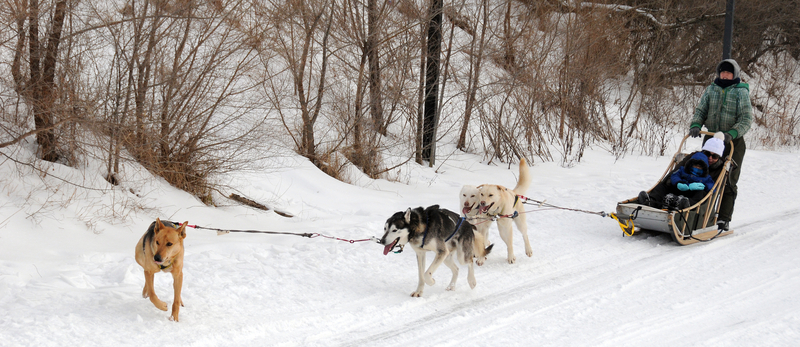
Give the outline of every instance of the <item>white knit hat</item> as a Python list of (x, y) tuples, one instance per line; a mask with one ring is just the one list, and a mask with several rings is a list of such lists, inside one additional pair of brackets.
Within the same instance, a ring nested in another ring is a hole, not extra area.
[(718, 132), (712, 137), (707, 140), (702, 148), (702, 150), (717, 154), (717, 155), (722, 156), (725, 148), (724, 143), (724, 135), (722, 132)]

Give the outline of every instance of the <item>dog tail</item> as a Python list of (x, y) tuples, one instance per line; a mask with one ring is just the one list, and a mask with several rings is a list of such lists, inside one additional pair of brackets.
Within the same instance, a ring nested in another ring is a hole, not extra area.
[(519, 168), (519, 175), (517, 184), (513, 190), (515, 194), (520, 195), (525, 194), (529, 187), (531, 183), (531, 177), (528, 165), (524, 157), (520, 159)]
[[(481, 266), (485, 261), (487, 256), (491, 251), (493, 247), (493, 244), (489, 245), (488, 247), (484, 248), (485, 240), (481, 233), (476, 232), (474, 233), (473, 252), (474, 256), (477, 260), (476, 261), (477, 265)], [(466, 264), (466, 258), (464, 262)], [(471, 261), (472, 256), (470, 256)]]

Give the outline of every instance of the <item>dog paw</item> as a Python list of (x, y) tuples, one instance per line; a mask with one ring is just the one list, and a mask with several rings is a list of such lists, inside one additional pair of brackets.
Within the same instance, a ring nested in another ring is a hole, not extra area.
[(168, 307), (166, 302), (160, 300), (151, 298), (151, 302), (155, 305), (155, 307), (163, 311), (167, 311), (167, 309)]
[(455, 291), (456, 287), (455, 284), (453, 284), (449, 285), (446, 289), (448, 291)]
[(476, 263), (478, 266), (482, 266), (485, 262), (488, 259), (485, 257), (478, 257), (476, 261)]
[(424, 279), (426, 284), (430, 286), (432, 286), (435, 284), (435, 280), (432, 278), (431, 274), (427, 273), (425, 273)]
[(473, 276), (472, 278), (468, 278), (468, 282), (470, 286), (471, 289), (474, 289), (477, 283), (475, 278)]
[(416, 291), (412, 293), (411, 292), (411, 297), (421, 297), (422, 295), (422, 291)]
[(532, 257), (533, 252), (531, 251), (533, 250), (530, 250), (526, 251), (526, 255), (529, 257)]
[(508, 263), (510, 264), (514, 264), (516, 262), (516, 258), (515, 256), (512, 256), (508, 257)]
[(179, 322), (178, 316), (176, 315), (171, 315), (169, 318), (170, 321)]

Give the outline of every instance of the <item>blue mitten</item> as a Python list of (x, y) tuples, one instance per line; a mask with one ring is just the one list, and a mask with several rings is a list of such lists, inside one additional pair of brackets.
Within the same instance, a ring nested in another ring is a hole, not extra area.
[(688, 185), (689, 190), (697, 191), (698, 190), (704, 190), (706, 185), (700, 182), (695, 182)]
[(681, 191), (685, 191), (689, 190), (689, 186), (687, 184), (683, 183), (679, 183), (675, 186)]

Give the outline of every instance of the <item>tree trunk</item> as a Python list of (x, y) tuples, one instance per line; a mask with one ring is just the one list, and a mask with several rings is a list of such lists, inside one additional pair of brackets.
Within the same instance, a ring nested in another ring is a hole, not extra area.
[(420, 25), (421, 29), (420, 38), (420, 76), (418, 88), (418, 98), (415, 141), (415, 161), (422, 166), (423, 162), (422, 152), (423, 148), (424, 118), (425, 85), (425, 67), (427, 52), (426, 39), (427, 27), (424, 22), (421, 21)]
[(26, 12), (27, 14), (26, 8), (16, 8), (17, 12), (15, 13), (16, 17), (17, 31), (17, 41), (11, 68), (11, 72), (15, 85), (15, 91), (19, 94), (25, 96), (26, 80), (21, 71), (23, 52), (26, 46), (25, 23), (27, 19)]
[[(157, 33), (161, 23), (161, 14), (160, 7), (156, 5), (150, 30), (148, 34), (148, 44), (141, 62), (136, 61), (137, 77), (136, 90), (134, 99), (135, 109), (135, 145), (141, 147), (136, 154), (141, 159), (141, 155), (145, 149), (149, 147), (149, 140), (150, 136), (147, 136), (146, 119), (148, 112), (145, 108), (145, 98), (150, 87), (149, 83), (152, 64), (152, 57), (157, 41)], [(142, 13), (142, 22), (146, 21), (149, 4), (149, 1), (146, 1)]]
[[(33, 111), (37, 142), (40, 146), (42, 159), (53, 162), (59, 159), (57, 139), (54, 127), (54, 108), (56, 96), (55, 89), (55, 75), (58, 52), (61, 35), (66, 13), (66, 0), (56, 1), (54, 11), (50, 23), (50, 33), (45, 47), (41, 46), (39, 38), (39, 0), (31, 0), (28, 4), (28, 20), (29, 77), (27, 81), (22, 77), (20, 70), (22, 53), (25, 46), (24, 42), (18, 42), (12, 66), (12, 74), (15, 80), (17, 91), (21, 93)], [(17, 18), (19, 31), (18, 40), (23, 40), (24, 21), (21, 16)]]
[(328, 40), (330, 36), (333, 14), (333, 8), (329, 15), (321, 46), (322, 50), (321, 55), (322, 57), (316, 99), (313, 111), (309, 109), (309, 101), (310, 95), (306, 94), (304, 87), (304, 82), (302, 78), (305, 74), (306, 64), (311, 63), (312, 56), (310, 51), (316, 28), (318, 23), (325, 13), (324, 7), (319, 13), (314, 16), (313, 23), (306, 29), (304, 46), (301, 60), (300, 77), (296, 78), (295, 84), (298, 89), (298, 95), (300, 102), (303, 122), (302, 131), (302, 143), (303, 147), (300, 153), (312, 161), (317, 167), (321, 167), (322, 164), (317, 156), (314, 127), (320, 113), (325, 89), (325, 78), (327, 70), (328, 55)]
[(374, 126), (374, 131), (386, 136), (386, 127), (384, 123), (381, 94), (381, 79), (379, 61), (379, 51), (378, 47), (379, 37), (379, 27), (378, 23), (379, 11), (376, 4), (376, 0), (368, 0), (368, 31), (366, 43), (366, 50), (368, 55), (369, 65), (370, 103), (370, 112)]
[(175, 121), (172, 119), (170, 106), (176, 97), (178, 86), (178, 78), (180, 73), (182, 58), (187, 41), (191, 35), (192, 14), (190, 9), (185, 20), (186, 21), (183, 35), (173, 58), (173, 64), (167, 79), (166, 94), (164, 98), (160, 116), (161, 135), (159, 141), (159, 147), (160, 162), (169, 164), (171, 155), (172, 155), (169, 141)]
[(473, 37), (473, 50), (475, 45), (475, 41), (478, 40), (478, 52), (471, 54), (471, 61), (475, 58), (475, 63), (470, 65), (470, 70), (467, 93), (465, 107), (465, 112), (462, 126), (457, 143), (457, 148), (463, 151), (466, 150), (466, 136), (473, 109), (480, 78), (481, 66), (483, 55), (485, 39), (485, 35), (488, 21), (488, 0), (482, 1), (483, 19), (480, 38)]
[(350, 159), (355, 165), (360, 167), (362, 165), (361, 160), (363, 152), (364, 144), (362, 139), (364, 130), (362, 126), (363, 118), (363, 113), (362, 113), (365, 89), (365, 85), (363, 79), (365, 67), (367, 64), (368, 54), (365, 50), (362, 54), (360, 61), (357, 81), (356, 84), (356, 93), (354, 111), (353, 140), (352, 146), (353, 158)]

